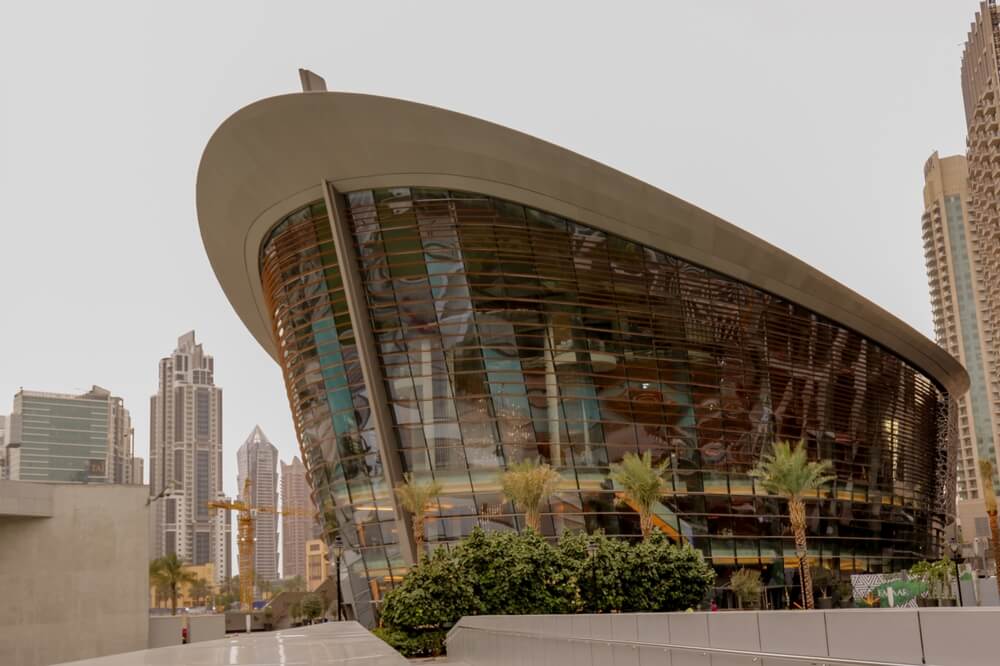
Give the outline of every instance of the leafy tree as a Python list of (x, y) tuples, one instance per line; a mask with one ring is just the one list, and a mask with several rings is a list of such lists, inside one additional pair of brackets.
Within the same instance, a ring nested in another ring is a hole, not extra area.
[(476, 597), (482, 602), (484, 614), (554, 614), (572, 612), (577, 608), (576, 578), (578, 565), (550, 545), (534, 530), (520, 534), (505, 532), (488, 533), (478, 528), (454, 550), (455, 562), (471, 580)]
[(182, 585), (193, 583), (196, 579), (195, 574), (185, 569), (185, 564), (174, 552), (161, 558), (153, 560), (149, 566), (149, 577), (155, 586), (168, 590), (171, 600), (171, 614), (176, 616), (178, 591)]
[(295, 576), (290, 578), (283, 580), (281, 586), (281, 591), (294, 592), (306, 592), (306, 585), (302, 576)]
[[(991, 535), (992, 553), (998, 571), (1000, 571), (1000, 524), (998, 524), (998, 505), (993, 482), (993, 468), (991, 462), (985, 459), (979, 459), (980, 481)], [(995, 577), (1000, 594), (1000, 573)]]
[(748, 603), (753, 607), (759, 602), (762, 585), (760, 571), (751, 569), (741, 568), (733, 573), (730, 580), (730, 586), (736, 595), (741, 609)]
[(474, 589), (466, 572), (457, 566), (451, 554), (443, 550), (437, 550), (409, 571), (401, 583), (386, 593), (381, 609), (381, 620), (386, 626), (409, 632), (446, 628), (465, 615), (481, 613), (482, 607), (476, 597)]
[(311, 623), (322, 615), (324, 608), (323, 601), (319, 594), (311, 593), (304, 596), (300, 603), (300, 607), (303, 617)]
[(625, 502), (639, 514), (641, 532), (645, 540), (653, 529), (653, 506), (663, 494), (662, 476), (668, 465), (668, 460), (656, 466), (652, 465), (651, 453), (647, 451), (640, 456), (633, 453), (625, 453), (621, 463), (613, 463), (610, 468), (610, 478), (622, 487)]
[(541, 530), (541, 505), (558, 487), (562, 479), (560, 474), (546, 463), (540, 464), (532, 460), (509, 464), (506, 472), (501, 475), (501, 485), (504, 496), (513, 502), (515, 506), (525, 513), (525, 525), (539, 533)]
[(697, 607), (704, 599), (715, 580), (715, 571), (704, 560), (701, 552), (688, 545), (676, 546), (662, 533), (656, 530), (646, 539), (628, 548), (625, 588), (628, 592), (623, 612), (660, 612), (681, 611)]
[(238, 596), (231, 593), (223, 593), (216, 596), (216, 604), (224, 609), (228, 609), (239, 600)]
[(267, 580), (259, 579), (257, 582), (257, 587), (258, 591), (263, 599), (267, 599), (271, 596), (272, 586), (271, 582)]
[(403, 509), (410, 513), (412, 517), (415, 546), (415, 555), (418, 562), (423, 557), (424, 551), (425, 525), (427, 512), (433, 502), (440, 494), (442, 490), (442, 485), (434, 479), (428, 482), (417, 482), (411, 474), (407, 473), (405, 477), (405, 482), (396, 486), (395, 491)]
[[(608, 612), (619, 611), (626, 606), (626, 599), (630, 591), (626, 589), (628, 544), (624, 540), (607, 538), (602, 531), (591, 535), (576, 531), (568, 531), (563, 533), (558, 543), (558, 548), (567, 561), (576, 564), (575, 576), (577, 581), (579, 610), (586, 612)], [(591, 554), (588, 545), (596, 546), (595, 552)]]
[(811, 575), (807, 560), (805, 497), (816, 493), (820, 487), (836, 478), (827, 473), (833, 469), (830, 460), (809, 461), (803, 441), (799, 441), (793, 448), (790, 442), (775, 442), (771, 453), (765, 454), (750, 475), (759, 479), (763, 487), (769, 492), (784, 497), (788, 500), (790, 521), (794, 535), (796, 552), (802, 577), (802, 594), (806, 609), (814, 609)]
[(291, 620), (293, 625), (296, 625), (302, 616), (302, 610), (300, 602), (296, 601), (290, 605), (289, 610), (289, 616)]

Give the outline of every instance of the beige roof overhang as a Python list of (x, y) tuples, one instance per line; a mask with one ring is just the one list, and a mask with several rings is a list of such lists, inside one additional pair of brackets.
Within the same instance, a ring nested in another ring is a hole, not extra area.
[(213, 268), (230, 302), (260, 344), (276, 359), (276, 348), (258, 273), (259, 244), (268, 230), (285, 214), (306, 203), (323, 197), (322, 181), (329, 181), (341, 192), (387, 186), (427, 186), (472, 191), (519, 202), (620, 235), (716, 271), (782, 297), (860, 333), (910, 362), (955, 395), (964, 393), (970, 384), (965, 370), (953, 357), (901, 320), (793, 256), (699, 208), (604, 165), (531, 136), (463, 114), (391, 98), (334, 92), (309, 92), (263, 99), (236, 112), (217, 129), (204, 151), (197, 178), (197, 209), (202, 237)]

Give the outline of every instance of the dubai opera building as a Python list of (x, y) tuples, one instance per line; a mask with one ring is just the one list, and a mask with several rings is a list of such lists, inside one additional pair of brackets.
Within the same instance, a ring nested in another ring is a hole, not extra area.
[(837, 480), (808, 506), (809, 548), (817, 563), (844, 573), (893, 571), (936, 553), (954, 511), (955, 398), (968, 390), (967, 374), (952, 357), (900, 320), (785, 252), (682, 200), (580, 155), (518, 132), (469, 116), (395, 99), (320, 90), (263, 99), (236, 112), (217, 129), (204, 152), (197, 180), (197, 207), (205, 248), (226, 295), (249, 330), (280, 366), (313, 493), (329, 539), (338, 530), (347, 542), (349, 593), (360, 619), (370, 621), (373, 606), (414, 560), (412, 528), (391, 491), (407, 471), (444, 485), (426, 528), (429, 547), (458, 540), (475, 528), (518, 530), (522, 518), (501, 496), (498, 475), (512, 461), (540, 458), (562, 471), (562, 485), (543, 510), (543, 533), (601, 529), (611, 535), (638, 536), (638, 517), (619, 497), (607, 469), (627, 452), (652, 452), (654, 460), (671, 462), (655, 523), (674, 539), (689, 541), (721, 572), (738, 565), (761, 568), (772, 585), (796, 564), (784, 503), (755, 485), (747, 472), (775, 439), (806, 440), (811, 457), (833, 459)]

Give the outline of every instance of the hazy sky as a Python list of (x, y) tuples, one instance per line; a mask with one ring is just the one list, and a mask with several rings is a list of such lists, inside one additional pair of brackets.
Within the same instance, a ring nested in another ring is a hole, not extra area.
[(140, 455), (148, 451), (148, 397), (156, 389), (157, 360), (173, 351), (178, 335), (192, 328), (216, 360), (216, 382), (224, 388), (225, 490), (235, 493), (235, 450), (258, 423), (288, 460), (298, 451), (279, 369), (251, 338), (224, 297), (203, 251), (195, 213), (195, 176), (201, 153), (211, 133), (230, 113), (260, 98), (297, 90), (299, 66), (325, 75), (331, 89), (393, 96), (453, 109), (521, 130), (594, 158), (713, 212), (805, 260), (929, 334), (931, 325), (920, 233), (922, 165), (935, 148), (943, 155), (965, 151), (959, 71), (963, 44), (977, 0), (738, 1), (584, 2), (98, 2), (6, 0), (0, 16), (0, 409), (6, 412), (17, 388), (74, 392), (99, 384), (124, 397), (132, 413)]

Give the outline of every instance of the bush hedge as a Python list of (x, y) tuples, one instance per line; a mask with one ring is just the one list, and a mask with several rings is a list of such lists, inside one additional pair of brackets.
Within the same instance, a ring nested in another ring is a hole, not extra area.
[[(432, 656), (443, 653), (446, 630), (466, 614), (557, 614), (581, 612), (655, 612), (680, 611), (696, 607), (704, 600), (715, 579), (715, 572), (705, 563), (699, 551), (687, 546), (676, 546), (658, 531), (636, 544), (598, 534), (567, 533), (553, 546), (532, 530), (521, 534), (477, 530), (452, 550), (440, 548), (409, 571), (400, 584), (386, 594), (381, 610), (382, 627), (375, 633), (407, 657)], [(595, 555), (590, 555), (590, 544), (595, 545)]]

